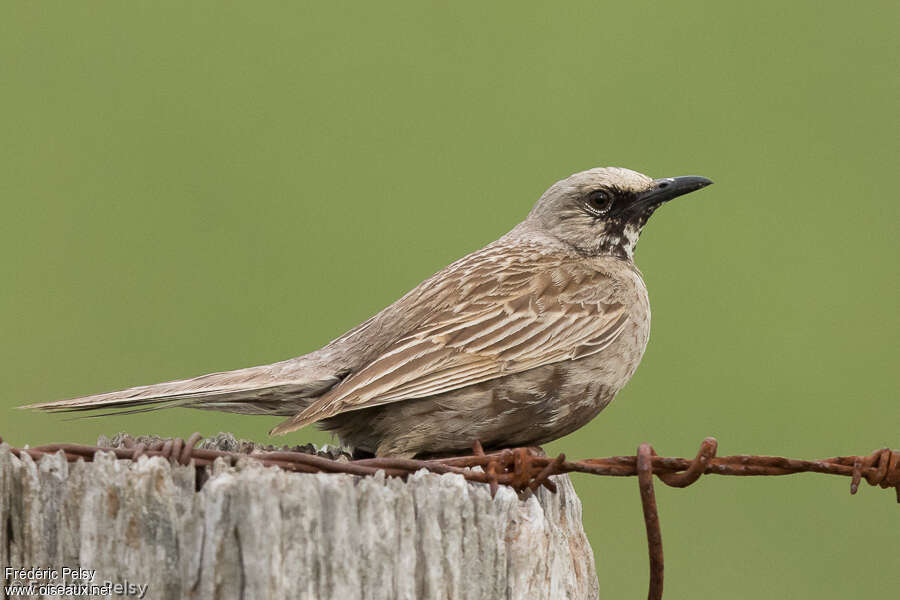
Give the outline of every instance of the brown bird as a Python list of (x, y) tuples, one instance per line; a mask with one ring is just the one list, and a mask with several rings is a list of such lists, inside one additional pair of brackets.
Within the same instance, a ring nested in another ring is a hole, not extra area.
[(80, 411), (107, 407), (131, 412), (173, 406), (291, 417), (269, 432), (280, 435), (317, 422), (321, 428), (336, 433), (344, 445), (380, 456), (407, 457), (464, 450), (477, 440), (489, 448), (542, 444), (570, 433), (593, 419), (632, 377), (647, 346), (650, 328), (650, 308), (645, 283), (633, 260), (634, 247), (647, 220), (664, 202), (713, 183), (697, 175), (653, 180), (629, 169), (608, 167), (579, 172), (554, 184), (541, 196), (526, 219), (497, 241), (456, 261), (365, 322), (315, 352), (281, 362), (80, 398), (28, 406), (49, 411)]

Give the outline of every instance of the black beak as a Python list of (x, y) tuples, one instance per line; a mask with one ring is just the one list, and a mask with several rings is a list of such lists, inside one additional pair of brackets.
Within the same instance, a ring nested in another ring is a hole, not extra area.
[(679, 176), (679, 177), (656, 179), (650, 189), (638, 195), (635, 204), (639, 204), (641, 207), (650, 206), (657, 206), (679, 196), (690, 193), (703, 188), (713, 183), (710, 179), (699, 176)]

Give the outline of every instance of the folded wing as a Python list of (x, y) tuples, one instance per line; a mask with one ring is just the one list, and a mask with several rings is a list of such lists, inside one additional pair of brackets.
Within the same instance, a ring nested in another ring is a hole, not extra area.
[(287, 433), (313, 422), (342, 413), (410, 399), (436, 395), (507, 375), (566, 360), (579, 358), (602, 351), (620, 335), (629, 317), (623, 305), (598, 296), (600, 290), (608, 290), (604, 274), (575, 265), (556, 264), (542, 272), (521, 273), (519, 277), (496, 275), (510, 270), (484, 269), (468, 269), (463, 287), (445, 286), (444, 294), (458, 303), (437, 302), (445, 308), (427, 318), (410, 333), (397, 340), (376, 358), (323, 395), (300, 413), (272, 430), (273, 434)]

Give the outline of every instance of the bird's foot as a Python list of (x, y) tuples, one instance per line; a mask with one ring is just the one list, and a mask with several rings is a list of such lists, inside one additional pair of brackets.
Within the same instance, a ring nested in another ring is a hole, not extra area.
[(486, 451), (481, 442), (477, 440), (472, 444), (472, 453), (477, 456), (482, 456), (486, 454), (494, 454), (506, 451), (515, 451), (521, 448), (527, 451), (530, 456), (539, 457), (547, 457), (546, 453), (541, 446), (508, 447), (490, 448)]

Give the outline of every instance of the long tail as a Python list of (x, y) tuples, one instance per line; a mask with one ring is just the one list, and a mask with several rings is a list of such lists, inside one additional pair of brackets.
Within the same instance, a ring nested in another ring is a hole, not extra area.
[(291, 361), (204, 375), (191, 379), (179, 380), (66, 400), (28, 405), (20, 408), (57, 412), (88, 411), (107, 408), (112, 410), (95, 416), (140, 412), (178, 406), (247, 414), (263, 414), (285, 416), (294, 415), (308, 405), (311, 399), (323, 393), (341, 380), (341, 374), (325, 374), (317, 369), (303, 369)]

